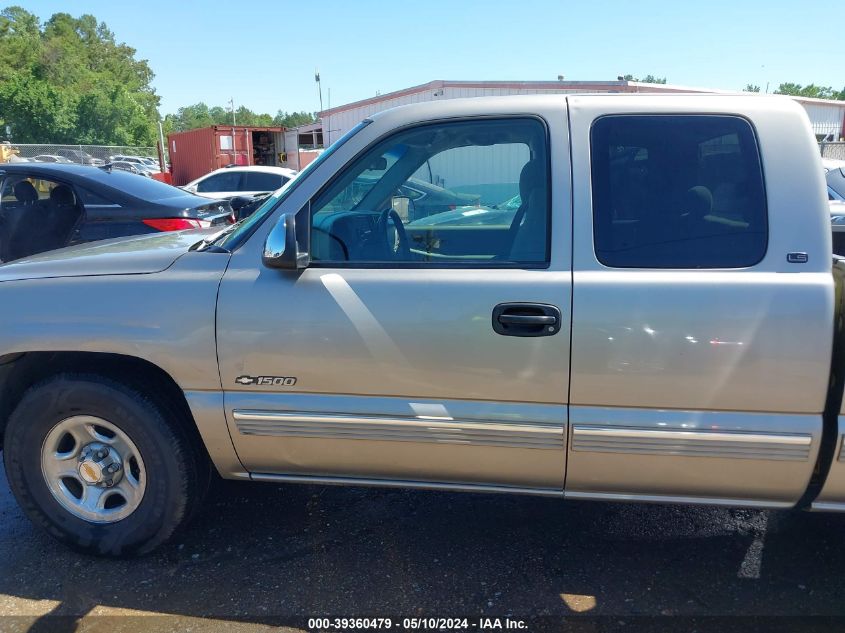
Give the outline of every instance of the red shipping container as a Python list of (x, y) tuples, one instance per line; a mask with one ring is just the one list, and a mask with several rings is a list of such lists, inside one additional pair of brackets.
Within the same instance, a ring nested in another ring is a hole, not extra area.
[(256, 165), (256, 156), (264, 164), (274, 165), (280, 162), (279, 156), (284, 150), (284, 127), (258, 127), (219, 125), (168, 134), (168, 147), (173, 185), (184, 185), (214, 170), (230, 165)]

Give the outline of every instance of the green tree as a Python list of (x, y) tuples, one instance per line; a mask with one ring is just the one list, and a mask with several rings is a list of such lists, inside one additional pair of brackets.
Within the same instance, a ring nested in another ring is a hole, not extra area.
[(76, 101), (68, 94), (47, 82), (21, 72), (13, 72), (7, 80), (0, 83), (0, 113), (2, 113), (3, 124), (11, 126), (13, 139), (20, 142), (74, 142), (77, 118)]
[(151, 85), (153, 74), (146, 60), (136, 60), (135, 49), (117, 41), (106, 25), (90, 14), (76, 18), (66, 13), (55, 13), (43, 26), (37, 17), (19, 6), (11, 6), (0, 13), (0, 121), (11, 126), (13, 139), (19, 142), (87, 143), (125, 145), (152, 145), (156, 138), (159, 99)]
[(224, 108), (220, 106), (216, 106), (209, 109), (209, 114), (212, 120), (217, 124), (227, 123), (232, 122), (231, 111)]
[[(188, 130), (215, 125), (232, 125), (233, 121), (231, 109), (218, 106), (209, 107), (206, 103), (202, 102), (179, 108), (175, 114), (166, 116), (163, 123), (165, 133)], [(300, 112), (286, 112), (279, 110), (275, 117), (265, 113), (257, 113), (243, 105), (235, 110), (235, 123), (239, 125), (261, 127), (279, 126), (292, 127), (313, 123), (316, 119), (316, 113)]]
[(279, 110), (273, 120), (274, 125), (277, 125), (291, 128), (313, 123), (317, 121), (316, 113), (311, 113), (303, 111), (299, 112), (287, 112)]
[(236, 120), (239, 125), (267, 127), (273, 125), (273, 120), (271, 115), (264, 113), (265, 114), (256, 113), (244, 106), (240, 106), (236, 111)]
[(780, 94), (812, 98), (827, 99), (843, 99), (843, 94), (830, 87), (818, 86), (812, 83), (805, 86), (795, 83), (781, 83), (775, 91), (775, 94)]
[(636, 78), (630, 74), (626, 74), (623, 78), (627, 81), (632, 81), (644, 83), (659, 84), (666, 84), (668, 80), (664, 77), (660, 78), (653, 75), (649, 74), (642, 78)]
[(760, 93), (760, 86), (758, 85), (751, 84), (747, 84), (745, 88), (744, 87), (744, 92)]
[[(218, 123), (222, 123), (222, 121), (215, 121), (212, 117), (211, 113), (206, 103), (202, 102), (195, 104), (179, 108), (175, 115), (167, 115), (172, 118), (173, 126), (173, 131), (182, 131), (209, 126)], [(232, 122), (230, 117), (229, 122)]]

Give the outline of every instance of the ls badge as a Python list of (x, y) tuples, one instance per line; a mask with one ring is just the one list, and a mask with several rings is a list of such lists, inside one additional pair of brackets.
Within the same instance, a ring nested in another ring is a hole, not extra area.
[(297, 379), (296, 377), (273, 376), (255, 376), (243, 375), (236, 378), (235, 382), (241, 385), (247, 386), (251, 385), (260, 386), (273, 386), (290, 387), (295, 386)]

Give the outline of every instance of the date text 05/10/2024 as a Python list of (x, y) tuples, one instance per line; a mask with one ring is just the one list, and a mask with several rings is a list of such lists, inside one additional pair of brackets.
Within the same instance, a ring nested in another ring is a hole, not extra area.
[(488, 617), (468, 618), (421, 617), (399, 618), (373, 618), (309, 618), (307, 629), (317, 631), (350, 630), (448, 630), (524, 630), (528, 628), (524, 620), (508, 618)]

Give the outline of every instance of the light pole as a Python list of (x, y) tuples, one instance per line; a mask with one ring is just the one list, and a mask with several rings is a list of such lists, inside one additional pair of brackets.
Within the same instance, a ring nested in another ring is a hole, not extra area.
[(320, 107), (320, 111), (324, 110), (323, 109), (322, 95), (321, 84), (320, 74), (318, 69), (315, 69), (315, 82), (317, 83), (319, 96)]
[(233, 163), (237, 164), (236, 136), (236, 121), (234, 103), (233, 97), (230, 97), (230, 103), (233, 121), (232, 125), (231, 148), (232, 153), (231, 158)]
[(162, 123), (160, 118), (158, 122), (159, 136), (159, 159), (161, 171), (163, 173), (167, 172), (166, 165), (165, 154), (166, 148), (164, 139)]

